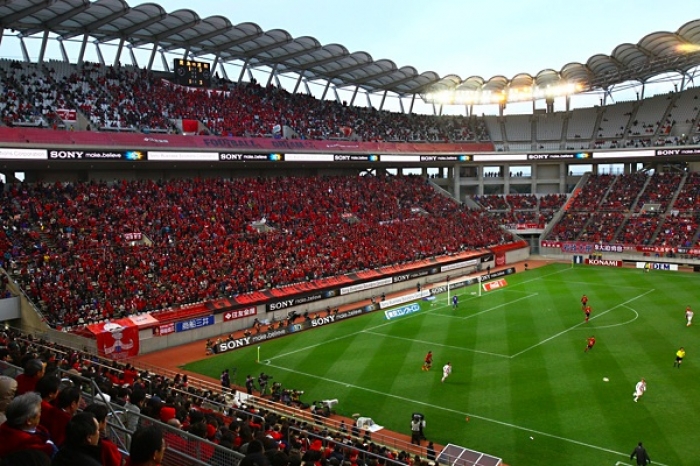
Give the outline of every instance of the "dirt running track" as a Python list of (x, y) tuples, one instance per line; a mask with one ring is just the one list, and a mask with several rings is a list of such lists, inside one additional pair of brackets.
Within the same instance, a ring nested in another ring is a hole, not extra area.
[[(188, 374), (191, 381), (199, 379), (218, 384), (220, 380), (207, 377), (203, 375), (182, 370), (180, 366), (203, 359), (205, 355), (205, 339), (184, 345), (140, 356), (131, 362), (138, 367), (142, 364), (153, 370), (160, 368), (165, 369), (164, 373), (173, 372), (177, 373)], [(382, 430), (381, 435), (392, 438), (402, 442), (410, 443), (410, 435), (386, 430)], [(527, 260), (528, 269), (542, 266), (548, 263), (547, 261)], [(369, 304), (368, 300), (340, 307), (340, 310), (356, 308), (360, 305)], [(525, 263), (514, 264), (518, 273), (525, 270)], [(235, 338), (243, 337), (243, 330), (234, 333)], [(436, 452), (439, 452), (442, 446), (435, 443)], [(353, 419), (345, 419), (348, 425), (352, 425)], [(401, 295), (401, 292), (388, 296), (389, 298)], [(338, 415), (337, 419), (344, 419)], [(245, 387), (236, 387), (243, 389)]]

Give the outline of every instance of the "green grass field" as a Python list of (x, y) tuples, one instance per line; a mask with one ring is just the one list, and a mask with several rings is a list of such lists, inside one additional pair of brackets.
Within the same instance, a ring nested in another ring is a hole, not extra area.
[[(440, 444), (454, 443), (498, 456), (511, 466), (632, 464), (629, 455), (639, 440), (643, 441), (654, 464), (671, 466), (700, 464), (700, 398), (700, 322), (686, 328), (684, 313), (686, 306), (700, 307), (700, 274), (579, 266), (554, 264), (507, 277), (508, 287), (478, 296), (476, 286), (459, 289), (460, 305), (456, 312), (448, 304), (447, 295), (440, 295), (435, 302), (420, 301), (422, 311), (387, 321), (381, 311), (268, 342), (260, 346), (261, 362), (256, 362), (258, 346), (245, 348), (189, 364), (186, 369), (217, 378), (223, 369), (237, 367), (239, 385), (247, 374), (266, 372), (285, 387), (305, 390), (304, 401), (338, 397), (337, 413), (349, 416), (356, 411), (388, 429), (408, 433), (411, 413), (422, 412), (427, 419), (426, 436)], [(647, 380), (648, 390), (638, 403), (633, 402), (633, 388), (642, 376)], [(585, 292), (593, 309), (590, 322), (585, 323), (579, 299)], [(430, 372), (421, 371), (424, 354), (431, 349), (436, 359)], [(673, 367), (676, 350), (683, 345), (688, 353), (680, 369)], [(440, 383), (441, 367), (450, 360), (454, 371), (444, 384)], [(586, 338), (592, 335), (598, 340), (593, 350), (585, 354)]]

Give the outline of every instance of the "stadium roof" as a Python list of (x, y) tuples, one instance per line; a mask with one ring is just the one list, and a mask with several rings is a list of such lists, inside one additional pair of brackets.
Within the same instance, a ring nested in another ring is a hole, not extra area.
[(655, 76), (670, 72), (686, 73), (700, 64), (700, 20), (689, 21), (674, 32), (654, 32), (644, 37), (636, 44), (627, 43), (617, 46), (610, 55), (597, 54), (589, 58), (586, 63), (568, 63), (560, 71), (545, 69), (533, 76), (523, 73), (509, 79), (501, 75), (487, 79), (475, 75), (465, 80), (455, 75), (441, 76), (431, 71), (420, 73), (412, 66), (398, 68), (393, 61), (386, 59), (374, 60), (369, 53), (361, 51), (351, 53), (341, 44), (321, 44), (311, 36), (293, 37), (283, 29), (263, 31), (257, 24), (249, 22), (233, 25), (228, 18), (219, 15), (202, 18), (194, 11), (185, 9), (167, 12), (156, 2), (131, 7), (123, 0), (0, 0), (0, 27), (17, 31), (25, 37), (50, 32), (62, 39), (77, 37), (91, 37), (101, 43), (121, 41), (136, 47), (150, 46), (168, 52), (182, 51), (192, 57), (218, 57), (219, 62), (237, 62), (249, 67), (268, 67), (278, 73), (294, 73), (308, 80), (324, 80), (339, 88), (356, 86), (372, 93), (392, 92), (401, 95), (424, 94), (428, 91), (484, 91), (501, 92), (507, 88), (521, 85), (541, 88), (575, 82), (577, 92), (607, 88), (628, 81), (645, 82)]

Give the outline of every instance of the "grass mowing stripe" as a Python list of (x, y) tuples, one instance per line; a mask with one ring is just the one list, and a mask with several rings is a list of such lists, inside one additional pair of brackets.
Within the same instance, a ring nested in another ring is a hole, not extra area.
[[(224, 367), (238, 366), (240, 374), (270, 372), (285, 386), (306, 390), (305, 400), (339, 398), (338, 413), (348, 416), (358, 411), (390, 429), (407, 433), (411, 412), (420, 411), (426, 415), (428, 438), (443, 444), (451, 442), (500, 456), (507, 463), (519, 466), (538, 466), (542, 464), (613, 464), (624, 459), (639, 440), (643, 440), (657, 464), (694, 466), (700, 452), (695, 436), (700, 429), (700, 418), (694, 414), (700, 409), (700, 328), (684, 326), (684, 306), (698, 303), (698, 274), (690, 274), (556, 264), (507, 277), (508, 285), (496, 291), (473, 295), (474, 286), (459, 290), (460, 310), (451, 311), (446, 294), (437, 297), (437, 304), (419, 300), (422, 311), (389, 321), (381, 312), (367, 314), (333, 325), (262, 343), (262, 352), (271, 365), (255, 364), (255, 348), (242, 348), (186, 366), (190, 369), (216, 378)], [(647, 377), (649, 390), (639, 403), (632, 402), (632, 389), (641, 376)], [(584, 292), (593, 300), (591, 321), (585, 326), (579, 300)], [(419, 370), (426, 350), (433, 349), (436, 365), (430, 373)], [(440, 366), (449, 358), (456, 370), (444, 385), (440, 383)], [(682, 344), (689, 354), (681, 369), (672, 368), (674, 353)], [(584, 354), (585, 338), (594, 332), (598, 342), (593, 351)], [(467, 319), (446, 319), (439, 314), (453, 315)], [(517, 357), (503, 357), (529, 349)]]

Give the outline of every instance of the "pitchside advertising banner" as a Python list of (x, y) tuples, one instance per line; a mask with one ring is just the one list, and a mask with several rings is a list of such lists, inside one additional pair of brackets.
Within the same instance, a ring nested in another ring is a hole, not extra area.
[(265, 332), (255, 334), (236, 339), (230, 339), (215, 346), (215, 353), (220, 353), (233, 350), (290, 334), (314, 328), (331, 324), (374, 310), (374, 306), (364, 306), (362, 307), (342, 312), (332, 313), (322, 317), (317, 317), (306, 320), (304, 322), (292, 324), (288, 326), (269, 330)]
[(560, 250), (561, 252), (579, 254), (589, 254), (599, 252), (617, 253), (632, 252), (663, 254), (673, 253), (677, 254), (700, 255), (700, 248), (687, 248), (660, 246), (639, 246), (612, 244), (596, 243), (580, 242), (572, 241), (568, 242), (564, 241), (552, 241), (546, 240), (541, 242), (541, 247), (545, 248), (555, 248)]

